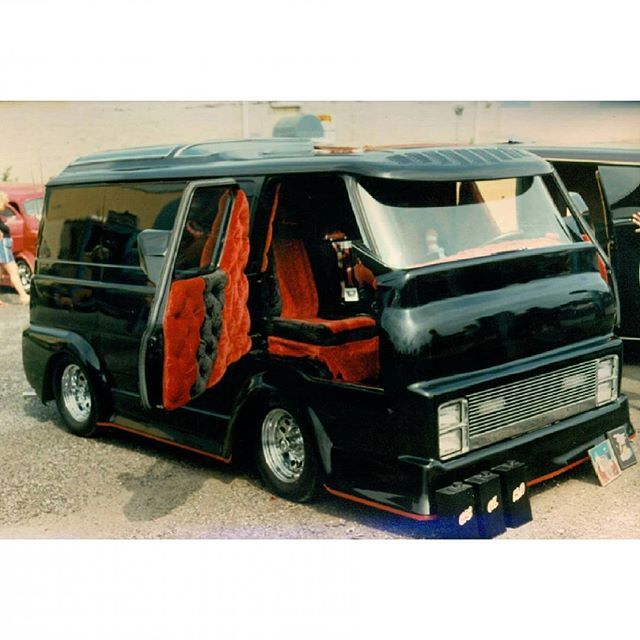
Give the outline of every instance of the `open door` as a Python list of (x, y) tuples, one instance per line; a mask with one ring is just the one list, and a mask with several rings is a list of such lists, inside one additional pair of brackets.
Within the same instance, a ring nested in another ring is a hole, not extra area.
[(612, 261), (620, 291), (620, 325), (618, 334), (623, 338), (636, 340), (640, 339), (640, 234), (636, 233), (637, 228), (631, 216), (640, 211), (640, 166), (625, 166), (603, 165), (598, 168), (598, 175), (607, 210), (611, 218)]
[(140, 356), (140, 384), (142, 404), (147, 408), (155, 407), (171, 410), (179, 408), (217, 383), (224, 375), (228, 367), (251, 349), (249, 312), (247, 307), (248, 283), (245, 273), (249, 252), (248, 228), (249, 222), (249, 204), (246, 196), (233, 181), (196, 181), (188, 186), (183, 197), (166, 254), (151, 313), (148, 327), (142, 342)]

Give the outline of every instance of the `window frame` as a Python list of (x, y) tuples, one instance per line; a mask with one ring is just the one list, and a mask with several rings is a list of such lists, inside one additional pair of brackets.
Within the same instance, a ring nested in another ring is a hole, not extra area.
[[(237, 181), (234, 177), (203, 179), (188, 181), (184, 189), (171, 233), (166, 253), (167, 257), (162, 267), (149, 313), (147, 327), (142, 336), (138, 359), (138, 375), (141, 405), (147, 409), (152, 409), (147, 382), (147, 354), (151, 338), (161, 329), (170, 287), (173, 280), (174, 265), (183, 229), (186, 222), (194, 192), (199, 188), (211, 186), (226, 186), (241, 189)], [(226, 241), (226, 228), (223, 235)], [(224, 247), (224, 242), (220, 245)]]

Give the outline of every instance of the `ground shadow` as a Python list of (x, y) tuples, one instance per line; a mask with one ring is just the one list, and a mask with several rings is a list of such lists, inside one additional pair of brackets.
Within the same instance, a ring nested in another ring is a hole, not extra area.
[(133, 494), (122, 510), (129, 521), (151, 521), (165, 516), (186, 503), (189, 498), (200, 490), (204, 484), (211, 476), (209, 470), (189, 468), (185, 469), (183, 465), (159, 458), (147, 470), (140, 474), (126, 473), (120, 474), (118, 478), (124, 487)]
[(35, 396), (27, 396), (23, 398), (23, 408), (26, 415), (40, 423), (54, 423), (58, 428), (63, 428), (62, 422), (55, 406), (55, 403), (51, 402), (44, 404)]
[(133, 494), (123, 509), (124, 515), (132, 522), (151, 521), (166, 516), (185, 503), (202, 488), (206, 480), (214, 479), (228, 485), (238, 476), (224, 464), (189, 451), (126, 432), (106, 428), (98, 435), (103, 444), (139, 453), (151, 454), (155, 459), (151, 466), (142, 473), (123, 473), (118, 476), (120, 483)]

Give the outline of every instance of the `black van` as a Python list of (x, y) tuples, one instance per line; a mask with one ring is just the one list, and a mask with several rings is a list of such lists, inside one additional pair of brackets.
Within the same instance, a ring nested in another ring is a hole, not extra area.
[(527, 147), (529, 150), (550, 161), (569, 190), (579, 192), (585, 201), (590, 222), (601, 245), (607, 249), (618, 282), (621, 311), (619, 333), (624, 340), (640, 341), (640, 237), (632, 220), (633, 213), (640, 212), (640, 148), (560, 147)]
[(43, 402), (55, 400), (70, 432), (89, 437), (105, 427), (122, 429), (202, 453), (225, 463), (251, 452), (268, 487), (278, 495), (302, 502), (321, 490), (418, 520), (433, 518), (462, 479), (514, 460), (526, 465), (529, 484), (584, 461), (587, 452), (609, 429), (624, 425), (631, 434), (627, 400), (619, 391), (622, 360), (621, 341), (614, 335), (615, 299), (598, 265), (598, 247), (582, 237), (590, 233), (549, 163), (516, 147), (379, 149), (319, 148), (307, 140), (281, 138), (153, 147), (102, 153), (77, 159), (47, 185), (29, 327), (22, 336), (25, 374)]

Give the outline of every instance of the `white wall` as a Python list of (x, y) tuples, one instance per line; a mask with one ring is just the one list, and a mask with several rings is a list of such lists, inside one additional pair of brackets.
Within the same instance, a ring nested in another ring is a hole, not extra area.
[[(336, 129), (336, 143), (349, 145), (430, 142), (489, 143), (513, 139), (563, 144), (581, 144), (613, 142), (640, 143), (640, 103), (554, 102), (507, 103), (482, 101), (438, 102), (254, 102), (248, 104), (248, 134), (256, 136), (268, 136), (279, 118), (297, 113), (330, 114)], [(80, 155), (101, 150), (160, 143), (189, 142), (217, 138), (242, 137), (245, 129), (241, 102), (0, 102), (0, 175), (11, 166), (11, 180), (33, 181), (46, 180), (57, 173), (70, 161)]]

